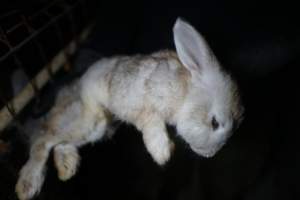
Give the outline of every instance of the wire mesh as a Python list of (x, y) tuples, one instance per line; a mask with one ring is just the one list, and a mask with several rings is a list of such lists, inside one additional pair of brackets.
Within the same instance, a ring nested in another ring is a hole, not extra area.
[[(91, 27), (91, 19), (88, 14), (87, 4), (86, 0), (55, 0), (47, 3), (36, 5), (29, 9), (19, 10), (12, 10), (0, 16), (0, 112), (0, 131), (4, 129), (29, 102), (30, 100), (34, 99), (38, 102), (40, 89), (47, 83), (62, 66), (66, 70), (70, 70), (70, 57), (75, 51), (78, 46), (78, 43), (85, 39)], [(15, 92), (11, 78), (17, 70), (23, 71), (26, 76), (28, 81), (21, 90)]]

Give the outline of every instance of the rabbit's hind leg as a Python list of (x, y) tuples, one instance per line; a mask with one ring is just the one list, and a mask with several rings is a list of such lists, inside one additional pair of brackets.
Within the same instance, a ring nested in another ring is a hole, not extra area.
[[(76, 172), (76, 167), (79, 163), (79, 157), (76, 148), (84, 144), (98, 140), (104, 135), (107, 123), (105, 113), (101, 108), (97, 113), (85, 112), (83, 116), (79, 115), (77, 120), (70, 122), (71, 124), (66, 132), (58, 134), (54, 134), (51, 132), (45, 132), (35, 139), (31, 147), (29, 160), (26, 163), (22, 168), (20, 172), (18, 181), (16, 185), (16, 192), (20, 200), (26, 200), (30, 199), (41, 190), (45, 175), (45, 166), (51, 150), (52, 148), (57, 146), (55, 164), (59, 169), (60, 177), (63, 181), (69, 178)], [(63, 146), (64, 143), (67, 146)]]
[(40, 191), (44, 178), (45, 165), (52, 147), (59, 142), (58, 138), (53, 135), (49, 133), (46, 133), (37, 138), (32, 145), (30, 152), (30, 158), (22, 168), (20, 172), (18, 181), (16, 185), (16, 192), (20, 200), (26, 200), (31, 198)]
[(71, 178), (76, 172), (78, 166), (80, 162), (80, 156), (75, 145), (69, 144), (59, 144), (55, 146), (53, 154), (54, 154), (54, 162), (56, 167), (58, 171), (58, 176), (60, 180), (65, 181)]
[(74, 176), (80, 163), (80, 156), (77, 149), (81, 146), (91, 142), (94, 142), (101, 139), (104, 135), (106, 130), (109, 119), (102, 110), (99, 110), (98, 114), (97, 114), (95, 123), (92, 130), (87, 134), (83, 137), (73, 137), (65, 143), (58, 144), (54, 148), (54, 162), (56, 167), (58, 171), (58, 176), (60, 180), (65, 181), (69, 179)]

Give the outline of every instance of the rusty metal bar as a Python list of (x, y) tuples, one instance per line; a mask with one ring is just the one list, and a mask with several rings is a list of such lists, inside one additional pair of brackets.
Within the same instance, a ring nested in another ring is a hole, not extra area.
[[(9, 102), (8, 99), (3, 100), (5, 106), (0, 111), (0, 136), (2, 130), (10, 123), (13, 121), (17, 122), (15, 117), (28, 103), (31, 99), (38, 96), (39, 91), (63, 65), (66, 68), (70, 68), (70, 63), (69, 58), (75, 51), (78, 46), (78, 43), (85, 39), (93, 26), (87, 26), (79, 35), (72, 12), (78, 5), (82, 5), (82, 12), (87, 15), (85, 0), (79, 0), (70, 4), (63, 0), (56, 0), (48, 4), (32, 15), (26, 17), (16, 10), (7, 14), (0, 16), (2, 18), (14, 15), (22, 20), (6, 29), (5, 32), (0, 26), (0, 41), (9, 49), (4, 55), (0, 57), (0, 62), (4, 61), (11, 56), (17, 66), (23, 69), (25, 68), (16, 53), (26, 44), (32, 40), (35, 47), (36, 45), (45, 65), (37, 74), (35, 77), (30, 80), (28, 84), (24, 87), (20, 93), (15, 96)], [(37, 39), (36, 37), (52, 25), (55, 25), (57, 35), (62, 44), (61, 49), (52, 60), (48, 62), (48, 60), (44, 50)], [(71, 32), (73, 36), (73, 40), (64, 47), (64, 40), (62, 36), (62, 33), (57, 24), (62, 17), (67, 16), (71, 23)], [(17, 44), (15, 45), (9, 41), (7, 35), (17, 31), (18, 28), (24, 26), (28, 32), (28, 36)], [(48, 16), (46, 23), (38, 27), (38, 29), (33, 28), (31, 21), (40, 16)], [(52, 8), (58, 8), (60, 12), (54, 12), (54, 14), (47, 13)], [(51, 7), (56, 6), (58, 7)]]
[[(69, 55), (74, 54), (77, 47), (77, 45), (75, 45), (75, 40), (72, 40), (64, 49), (60, 50), (56, 56), (38, 73), (34, 79), (36, 84), (37, 88), (40, 89), (47, 83), (50, 78), (47, 68), (50, 67), (52, 72), (55, 73), (64, 65), (67, 60), (66, 55), (65, 57), (65, 52), (68, 52)], [(34, 96), (35, 94), (34, 90), (31, 84), (29, 82), (23, 89), (23, 90), (10, 101), (8, 103), (10, 106), (11, 104), (13, 108), (15, 113), (19, 113), (28, 103)], [(0, 111), (0, 131), (2, 131), (13, 119), (12, 113), (10, 111), (7, 107), (3, 107)], [(82, 31), (82, 32), (79, 36), (79, 41), (84, 41), (92, 29), (92, 25), (90, 25)]]
[[(77, 5), (77, 3), (73, 4), (75, 5), (70, 6), (63, 12), (52, 18), (42, 27), (38, 30), (36, 30), (29, 36), (17, 45), (11, 48), (11, 50), (1, 57), (0, 58), (0, 62), (2, 62), (4, 60), (13, 53), (20, 49), (25, 44), (31, 40), (35, 37), (42, 32), (60, 18), (67, 13), (68, 14), (69, 14), (71, 9)], [(72, 16), (69, 17), (72, 18)], [(73, 27), (73, 24), (72, 25)]]

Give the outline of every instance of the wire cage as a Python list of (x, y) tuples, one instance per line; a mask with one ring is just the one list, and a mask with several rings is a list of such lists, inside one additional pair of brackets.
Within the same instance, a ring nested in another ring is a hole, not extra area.
[[(70, 60), (72, 56), (76, 51), (80, 43), (86, 39), (93, 25), (88, 9), (88, 5), (86, 0), (56, 0), (34, 4), (29, 8), (8, 11), (0, 16), (0, 64), (1, 68), (0, 79), (0, 133), (12, 122), (17, 122), (16, 117), (23, 109), (27, 105), (34, 99), (38, 103), (40, 90), (50, 81), (51, 81), (57, 72), (61, 69), (66, 72), (71, 70)], [(23, 82), (17, 86), (13, 85), (14, 76), (20, 80), (20, 74), (23, 75)], [(0, 147), (5, 145), (0, 143)]]
[[(16, 200), (15, 187), (20, 169), (28, 159), (29, 143), (26, 136), (33, 136), (32, 132), (26, 130), (26, 123), (30, 118), (39, 119), (51, 108), (55, 99), (55, 90), (82, 72), (94, 61), (107, 56), (124, 54), (147, 53), (164, 48), (174, 48), (171, 27), (179, 15), (188, 21), (205, 36), (221, 62), (237, 81), (243, 97), (246, 112), (244, 121), (217, 155), (209, 159), (203, 158), (192, 151), (187, 143), (176, 135), (176, 127), (168, 127), (168, 132), (176, 147), (168, 164), (163, 167), (157, 166), (144, 146), (142, 135), (134, 126), (123, 122), (116, 132), (113, 139), (80, 148), (81, 168), (74, 179), (63, 183), (59, 180), (53, 159), (47, 161), (47, 180), (36, 199), (42, 200), (121, 199), (199, 199), (208, 200), (221, 199), (225, 200), (252, 199), (300, 199), (297, 194), (300, 163), (298, 157), (299, 136), (297, 127), (299, 100), (296, 94), (299, 89), (297, 68), (299, 64), (298, 56), (300, 51), (298, 12), (292, 12), (298, 7), (283, 3), (276, 5), (267, 3), (250, 1), (232, 5), (221, 1), (197, 1), (193, 4), (173, 1), (137, 1), (49, 0), (9, 0), (0, 6), (0, 200)], [(1, 11), (6, 4), (17, 1), (22, 2), (23, 8)], [(92, 33), (87, 42), (82, 44), (90, 32)]]
[(53, 1), (35, 1), (25, 2), (26, 6), (16, 9), (10, 9), (0, 12), (0, 180), (0, 187), (2, 188), (0, 192), (0, 199), (17, 199), (14, 191), (14, 187), (21, 165), (25, 162), (28, 150), (27, 137), (24, 125), (29, 118), (39, 118), (45, 114), (51, 107), (55, 98), (55, 87), (59, 87), (59, 80), (64, 78), (74, 72), (73, 62), (75, 54), (94, 26), (93, 18), (90, 13), (90, 7), (87, 0), (55, 0)]

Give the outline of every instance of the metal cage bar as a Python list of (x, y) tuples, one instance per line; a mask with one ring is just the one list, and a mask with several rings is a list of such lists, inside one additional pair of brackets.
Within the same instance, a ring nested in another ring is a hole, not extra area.
[[(88, 23), (87, 16), (86, 4), (85, 0), (76, 0), (72, 1), (62, 0), (55, 0), (57, 1), (52, 1), (37, 11), (31, 14), (25, 14), (19, 11), (12, 11), (0, 17), (0, 22), (12, 17), (18, 19), (18, 22), (10, 26), (5, 26), (5, 23), (0, 23), (0, 44), (7, 50), (1, 55), (0, 53), (0, 64), (1, 68), (6, 68), (1, 64), (9, 59), (13, 59), (17, 68), (22, 68), (26, 73), (30, 80), (22, 90), (11, 98), (7, 98), (0, 93), (1, 100), (4, 105), (0, 110), (0, 136), (2, 130), (13, 120), (17, 114), (21, 112), (24, 107), (34, 98), (38, 96), (39, 91), (52, 77), (62, 66), (66, 70), (70, 70), (70, 64), (69, 57), (76, 52), (79, 43), (86, 39), (92, 28), (92, 23)], [(35, 46), (39, 53), (38, 57), (41, 59), (43, 63), (39, 63), (37, 69), (30, 68), (22, 59), (19, 52), (28, 44)], [(58, 37), (59, 48), (58, 52), (56, 51), (55, 55), (50, 55), (45, 50), (46, 47), (42, 44), (38, 37), (51, 28), (53, 28), (55, 37)], [(66, 42), (63, 37), (64, 32), (59, 25), (60, 22), (63, 18), (68, 20), (71, 27), (72, 39)], [(76, 24), (73, 14), (75, 8), (80, 9), (84, 16), (83, 16), (85, 24)], [(16, 42), (11, 39), (10, 36), (19, 30), (23, 30), (22, 34), (27, 36)], [(42, 25), (34, 22), (45, 18), (49, 18)], [(86, 27), (84, 28), (79, 30), (79, 27)]]

